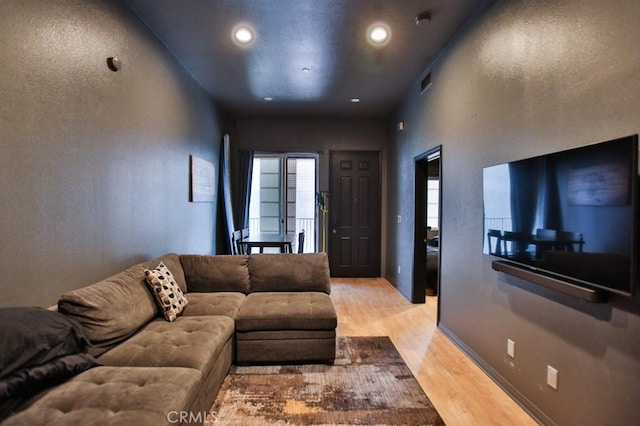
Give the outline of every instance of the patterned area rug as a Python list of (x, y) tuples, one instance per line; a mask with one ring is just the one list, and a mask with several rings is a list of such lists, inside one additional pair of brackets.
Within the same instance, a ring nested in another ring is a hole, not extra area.
[(218, 425), (401, 425), (444, 425), (443, 421), (388, 337), (338, 337), (335, 365), (233, 366), (223, 385), (211, 410)]

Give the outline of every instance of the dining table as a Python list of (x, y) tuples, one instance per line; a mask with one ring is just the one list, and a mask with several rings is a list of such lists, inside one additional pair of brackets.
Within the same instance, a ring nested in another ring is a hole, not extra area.
[(258, 248), (260, 253), (264, 253), (264, 248), (268, 247), (275, 248), (279, 248), (281, 253), (292, 253), (292, 244), (295, 239), (295, 234), (267, 233), (261, 233), (253, 234), (243, 238), (240, 242), (245, 248), (247, 253), (251, 253), (254, 247)]

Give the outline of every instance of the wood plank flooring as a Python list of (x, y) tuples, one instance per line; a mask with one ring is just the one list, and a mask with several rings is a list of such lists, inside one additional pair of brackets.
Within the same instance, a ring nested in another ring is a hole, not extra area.
[(410, 304), (387, 280), (380, 278), (331, 278), (332, 296), (338, 315), (338, 336), (389, 336), (447, 425), (511, 425), (524, 426), (538, 424), (443, 334), (436, 327), (437, 302), (435, 297), (428, 297), (427, 304)]

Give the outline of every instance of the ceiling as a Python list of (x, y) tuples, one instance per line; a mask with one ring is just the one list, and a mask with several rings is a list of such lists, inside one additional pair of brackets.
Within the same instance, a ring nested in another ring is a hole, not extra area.
[[(428, 67), (482, 1), (478, 0), (157, 0), (125, 0), (134, 11), (165, 44), (219, 106), (231, 113), (239, 115), (304, 115), (385, 117), (390, 114), (410, 87)], [(390, 40), (383, 46), (374, 46), (367, 39), (367, 29), (375, 22), (383, 22), (390, 30)], [(251, 27), (255, 36), (250, 45), (240, 47), (232, 38), (233, 28), (242, 23)], [(416, 15), (429, 11), (432, 19), (416, 24)], [(360, 98), (360, 103), (351, 102), (351, 98)]]

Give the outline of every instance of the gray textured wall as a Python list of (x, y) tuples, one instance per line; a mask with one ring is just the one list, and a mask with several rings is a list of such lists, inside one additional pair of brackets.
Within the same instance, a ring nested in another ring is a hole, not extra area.
[[(196, 83), (125, 5), (118, 1), (84, 0), (5, 0), (0, 3), (0, 121), (0, 260), (2, 305), (53, 304), (62, 292), (92, 283), (134, 263), (169, 251), (209, 253), (214, 250), (216, 203), (189, 203), (189, 154), (217, 162), (222, 128), (218, 113)], [(106, 57), (119, 56), (124, 66), (116, 73), (107, 70)]]
[[(396, 133), (389, 147), (389, 218), (399, 214), (412, 219), (388, 227), (388, 277), (407, 295), (411, 285), (409, 276), (392, 274), (399, 263), (404, 271), (410, 269), (410, 256), (402, 256), (404, 241), (413, 238), (413, 193), (402, 189), (413, 187), (413, 157), (435, 146), (443, 145), (443, 190), (441, 324), (480, 363), (545, 422), (566, 425), (636, 424), (640, 391), (640, 298), (613, 296), (608, 304), (590, 305), (491, 270), (491, 258), (482, 254), (482, 167), (638, 133), (640, 129), (640, 24), (640, 2), (634, 0), (603, 2), (596, 0), (530, 1), (518, 0), (486, 3), (484, 11), (467, 25), (432, 67), (432, 87), (423, 95), (419, 95), (419, 83), (414, 85), (394, 120), (405, 120), (406, 132)], [(559, 389), (555, 391), (545, 385), (547, 364), (559, 369)], [(505, 353), (507, 337), (516, 341), (516, 359), (510, 361)]]

